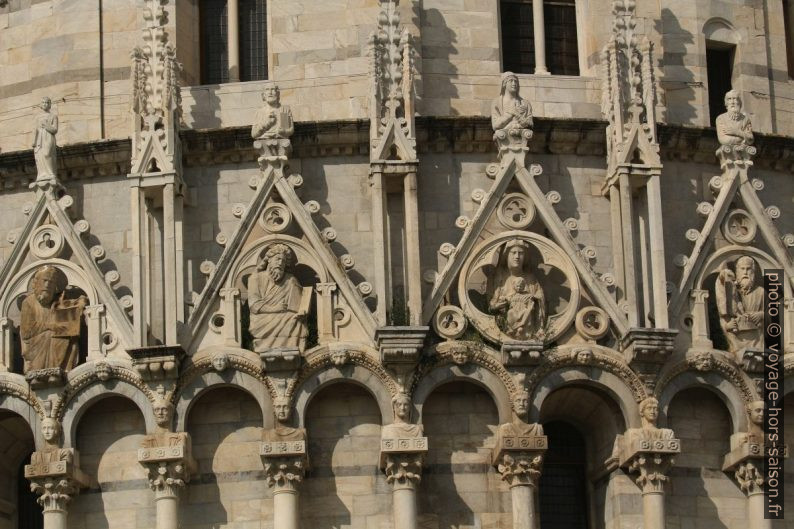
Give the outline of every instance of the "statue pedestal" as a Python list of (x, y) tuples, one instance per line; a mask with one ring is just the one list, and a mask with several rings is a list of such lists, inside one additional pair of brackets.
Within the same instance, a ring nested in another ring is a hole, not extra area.
[[(644, 434), (643, 430), (638, 429), (633, 431), (629, 430), (626, 435), (620, 438), (619, 465), (629, 473), (637, 473), (635, 481), (642, 491), (644, 525), (644, 529), (665, 529), (664, 485), (668, 479), (667, 474), (670, 468), (674, 463), (674, 456), (680, 452), (681, 441), (673, 438), (663, 439), (656, 439)], [(663, 431), (659, 429), (653, 431)]]
[(393, 511), (394, 529), (417, 529), (418, 525), (417, 517), (418, 513), (416, 501), (416, 488), (421, 479), (421, 474), (425, 455), (428, 449), (428, 442), (426, 437), (387, 437), (381, 439), (380, 467), (386, 475), (387, 482), (393, 485)]
[(504, 435), (500, 427), (492, 457), (492, 462), (503, 479), (510, 486), (514, 529), (538, 529), (539, 521), (535, 508), (535, 493), (540, 479), (544, 455), (548, 445), (548, 439), (545, 435), (523, 436)]
[(63, 448), (34, 452), (31, 457), (31, 464), (25, 466), (24, 472), (26, 477), (30, 482), (32, 491), (39, 495), (38, 502), (43, 507), (44, 523), (44, 529), (66, 529), (68, 511), (67, 506), (72, 497), (78, 494), (80, 489), (89, 485), (90, 480), (79, 468), (79, 455), (76, 450)]
[(304, 477), (309, 465), (306, 443), (305, 430), (297, 430), (297, 438), (289, 440), (264, 440), (260, 447), (260, 455), (263, 461), (268, 485), (273, 487), (274, 517), (274, 527), (281, 529), (299, 529), (299, 485)]
[(502, 363), (509, 366), (529, 366), (539, 364), (542, 356), (542, 352), (544, 348), (544, 341), (511, 341), (502, 343), (501, 349)]
[(159, 345), (130, 349), (128, 352), (132, 358), (133, 366), (144, 380), (158, 380), (175, 378), (180, 364), (185, 355), (184, 349), (180, 346), (168, 346)]
[(55, 367), (53, 368), (48, 368), (35, 370), (31, 370), (25, 373), (25, 378), (33, 389), (37, 389), (63, 386), (65, 383), (65, 373), (63, 369), (59, 367)]
[(300, 368), (302, 357), (299, 348), (281, 348), (279, 349), (274, 349), (259, 353), (260, 358), (265, 371), (294, 371)]
[(150, 487), (155, 493), (156, 517), (156, 529), (175, 529), (179, 528), (178, 511), (179, 494), (195, 471), (197, 466), (191, 455), (191, 442), (189, 434), (182, 432), (177, 433), (165, 432), (146, 436), (138, 453), (138, 461), (146, 468)]

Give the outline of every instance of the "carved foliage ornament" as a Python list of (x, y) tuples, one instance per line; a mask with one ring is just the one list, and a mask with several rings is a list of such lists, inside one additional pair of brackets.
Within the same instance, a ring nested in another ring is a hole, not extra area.
[(496, 343), (515, 341), (552, 341), (561, 335), (574, 320), (580, 297), (579, 279), (570, 258), (553, 242), (534, 233), (513, 231), (486, 240), (476, 247), (461, 269), (458, 295), (465, 313), (480, 333)]

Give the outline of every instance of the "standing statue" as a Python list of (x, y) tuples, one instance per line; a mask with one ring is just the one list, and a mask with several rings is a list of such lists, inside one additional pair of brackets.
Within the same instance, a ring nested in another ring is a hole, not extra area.
[(518, 77), (511, 72), (505, 72), (502, 76), (500, 95), (492, 102), (491, 118), (494, 131), (494, 140), (499, 150), (500, 158), (505, 151), (526, 151), (527, 141), (531, 138), (533, 122), (531, 105), (519, 95), (520, 87)]
[(543, 289), (533, 274), (528, 269), (527, 255), (529, 247), (527, 243), (519, 239), (515, 239), (506, 243), (499, 260), (499, 266), (489, 280), (488, 288), (491, 293), (489, 307), (494, 312), (501, 315), (502, 331), (509, 336), (517, 340), (543, 339), (545, 333), (546, 315), (545, 299)]
[(49, 265), (45, 265), (36, 271), (32, 280), (32, 290), (22, 302), (20, 331), (25, 373), (41, 369), (58, 368), (69, 371), (78, 363), (81, 319), (87, 300), (84, 296), (74, 299), (64, 299), (67, 279), (63, 272)]
[(411, 438), (422, 437), (424, 434), (422, 425), (411, 423), (411, 399), (406, 393), (398, 393), (392, 400), (394, 415), (394, 422), (383, 427), (382, 432), (382, 438), (386, 439)]
[(36, 181), (40, 181), (55, 180), (57, 173), (57, 153), (56, 134), (58, 131), (58, 117), (51, 110), (52, 103), (50, 97), (43, 97), (39, 107), (43, 111), (36, 119), (36, 123), (32, 144), (37, 171), (37, 176)]
[(254, 338), (254, 352), (265, 352), (271, 349), (286, 348), (303, 350), (308, 332), (306, 320), (311, 300), (311, 287), (302, 288), (292, 271), (296, 258), (292, 248), (282, 243), (276, 243), (267, 248), (260, 257), (256, 271), (248, 279), (248, 304), (250, 312), (250, 321), (249, 330)]
[(761, 331), (764, 316), (762, 308), (764, 299), (763, 287), (755, 283), (758, 275), (756, 261), (750, 256), (741, 256), (734, 262), (734, 271), (726, 262), (721, 267), (715, 285), (716, 302), (720, 318), (720, 324), (726, 336), (731, 351), (735, 352), (745, 348), (761, 348), (763, 344), (763, 337)]
[(742, 106), (742, 102), (739, 94), (736, 90), (731, 90), (726, 93), (724, 100), (727, 111), (716, 118), (716, 126), (719, 143), (724, 146), (746, 146), (753, 144), (753, 138), (752, 125), (750, 120), (745, 114), (741, 112)]
[(262, 96), (264, 106), (256, 112), (251, 134), (266, 157), (287, 157), (290, 147), (290, 138), (294, 131), (293, 117), (289, 107), (280, 103), (280, 91), (277, 85), (271, 84), (264, 89)]

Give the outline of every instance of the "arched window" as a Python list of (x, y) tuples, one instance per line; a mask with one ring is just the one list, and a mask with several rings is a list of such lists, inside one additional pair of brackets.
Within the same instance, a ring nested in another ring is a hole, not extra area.
[(260, 80), (267, 79), (268, 72), (267, 55), (267, 0), (200, 0), (201, 79), (203, 84), (217, 84), (229, 82)]
[(576, 10), (576, 0), (502, 0), (500, 4), (500, 16), (503, 70), (527, 74), (580, 75)]
[(548, 446), (539, 485), (540, 529), (587, 529), (588, 511), (586, 479), (586, 448), (584, 439), (577, 429), (565, 422), (554, 421), (543, 425), (544, 431), (548, 438)]

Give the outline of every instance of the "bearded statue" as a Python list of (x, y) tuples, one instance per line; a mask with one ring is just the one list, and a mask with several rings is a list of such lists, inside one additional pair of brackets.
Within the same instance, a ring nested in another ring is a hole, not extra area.
[(733, 264), (732, 268), (729, 263), (722, 263), (715, 285), (716, 302), (720, 318), (720, 324), (726, 336), (731, 352), (735, 352), (745, 348), (761, 348), (763, 344), (762, 328), (763, 322), (763, 306), (764, 296), (763, 287), (757, 284), (757, 278), (758, 274), (756, 262), (751, 256), (741, 256)]
[(742, 111), (742, 102), (738, 92), (734, 90), (731, 90), (725, 94), (725, 104), (727, 111), (716, 118), (716, 126), (719, 143), (724, 146), (746, 146), (753, 144), (753, 138), (752, 125), (750, 120)]

